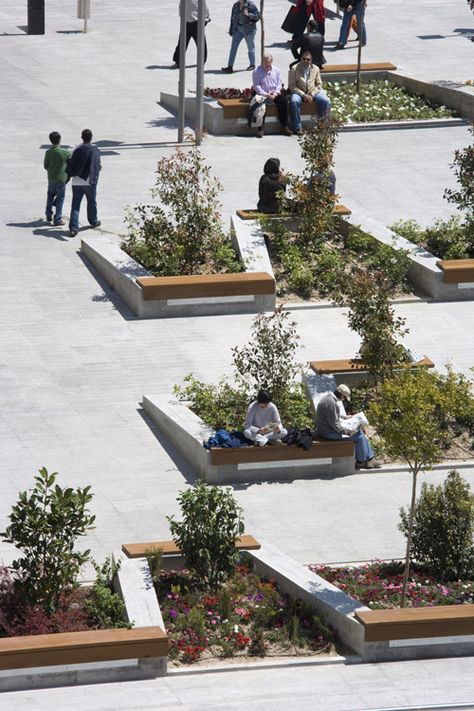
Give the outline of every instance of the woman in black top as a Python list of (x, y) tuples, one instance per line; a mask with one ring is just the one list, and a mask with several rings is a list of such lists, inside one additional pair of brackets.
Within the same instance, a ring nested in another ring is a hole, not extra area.
[(263, 171), (264, 173), (261, 177), (259, 183), (259, 200), (257, 206), (257, 211), (268, 214), (277, 213), (279, 210), (279, 202), (276, 194), (280, 191), (285, 191), (286, 187), (285, 183), (281, 180), (280, 161), (278, 158), (271, 158), (266, 161)]

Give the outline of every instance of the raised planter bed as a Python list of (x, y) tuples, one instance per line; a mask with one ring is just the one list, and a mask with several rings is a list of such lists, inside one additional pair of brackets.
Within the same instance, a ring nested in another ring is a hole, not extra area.
[[(372, 65), (366, 65), (367, 69), (362, 72), (363, 79), (385, 79), (398, 86), (402, 86), (413, 94), (419, 94), (440, 105), (444, 105), (463, 116), (469, 118), (474, 118), (474, 93), (470, 87), (458, 87), (448, 86), (444, 83), (434, 83), (426, 82), (393, 70), (395, 66), (388, 63), (378, 63), (376, 68)], [(246, 119), (248, 99), (216, 99), (205, 97), (204, 102), (204, 129), (212, 135), (254, 135), (255, 130), (248, 127)], [(452, 118), (439, 119), (409, 120), (359, 123), (349, 123), (341, 127), (341, 131), (377, 130), (423, 128), (462, 124), (464, 119)], [(330, 65), (329, 69), (323, 69), (323, 81), (339, 81), (348, 80), (353, 81), (354, 77), (355, 65)], [(161, 91), (159, 104), (172, 113), (177, 114), (178, 108), (178, 95)], [(265, 133), (278, 133), (280, 129), (275, 107), (268, 107), (265, 125)], [(195, 118), (195, 96), (186, 96), (185, 101), (185, 113), (188, 120), (193, 122)], [(314, 106), (302, 104), (302, 127), (312, 125)]]
[(125, 603), (127, 619), (135, 625), (130, 629), (113, 629), (1, 638), (0, 643), (0, 691), (106, 682), (157, 677), (166, 673), (168, 642), (156, 598), (150, 592), (142, 563), (124, 558), (116, 580), (116, 590), (122, 594)]
[[(446, 607), (415, 608), (400, 610), (372, 610), (287, 555), (272, 544), (250, 538), (259, 546), (246, 549), (251, 559), (255, 572), (275, 581), (283, 592), (308, 603), (325, 623), (333, 628), (344, 645), (358, 656), (361, 662), (382, 662), (393, 660), (470, 655), (474, 654), (474, 605), (459, 605)], [(173, 568), (184, 566), (184, 560), (172, 550), (174, 544), (170, 543), (170, 553), (165, 552), (164, 560), (171, 556)], [(124, 550), (147, 546), (168, 547), (168, 542), (158, 542), (145, 544), (126, 544)], [(146, 560), (139, 559), (145, 568)]]
[(317, 440), (307, 452), (297, 446), (279, 445), (264, 447), (244, 447), (232, 449), (213, 448), (206, 450), (202, 445), (214, 432), (184, 404), (166, 397), (153, 397), (143, 396), (143, 408), (177, 450), (189, 463), (193, 471), (209, 483), (220, 484), (235, 482), (291, 480), (295, 478), (307, 478), (348, 475), (355, 473), (354, 444), (350, 441), (340, 441), (336, 442)]
[[(256, 270), (249, 265), (245, 272), (229, 274), (200, 276), (154, 277), (126, 253), (120, 246), (120, 237), (91, 236), (83, 238), (81, 242), (81, 250), (90, 261), (139, 318), (159, 318), (221, 314), (252, 313), (273, 310), (275, 306), (275, 284), (272, 272)], [(239, 256), (243, 256), (239, 246), (239, 240), (234, 237), (233, 241)]]

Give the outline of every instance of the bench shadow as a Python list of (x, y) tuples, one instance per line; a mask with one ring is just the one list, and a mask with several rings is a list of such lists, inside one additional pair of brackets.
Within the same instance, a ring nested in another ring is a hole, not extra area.
[(136, 411), (147, 425), (155, 438), (160, 445), (173, 462), (180, 473), (188, 484), (194, 484), (199, 478), (197, 473), (190, 471), (191, 467), (185, 458), (179, 454), (175, 447), (169, 441), (154, 422), (140, 406)]
[(89, 261), (85, 255), (79, 250), (77, 250), (77, 255), (102, 290), (102, 294), (97, 294), (92, 296), (91, 299), (94, 302), (104, 302), (109, 301), (123, 318), (126, 321), (138, 320), (138, 318), (117, 293)]

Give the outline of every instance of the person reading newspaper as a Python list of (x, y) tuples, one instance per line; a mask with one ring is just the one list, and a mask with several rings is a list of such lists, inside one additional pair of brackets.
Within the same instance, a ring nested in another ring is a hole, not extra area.
[(351, 392), (347, 385), (340, 384), (334, 392), (330, 392), (319, 401), (316, 413), (316, 430), (319, 438), (331, 440), (349, 439), (355, 442), (356, 469), (373, 469), (382, 467), (374, 457), (373, 451), (366, 435), (365, 428), (368, 422), (363, 412), (349, 417), (345, 414), (344, 402), (350, 402)]
[(256, 445), (263, 446), (267, 444), (276, 444), (287, 434), (287, 430), (283, 428), (279, 412), (276, 406), (271, 400), (270, 394), (265, 390), (260, 390), (257, 395), (257, 400), (250, 405), (248, 409), (244, 427), (244, 434), (246, 438), (254, 442)]

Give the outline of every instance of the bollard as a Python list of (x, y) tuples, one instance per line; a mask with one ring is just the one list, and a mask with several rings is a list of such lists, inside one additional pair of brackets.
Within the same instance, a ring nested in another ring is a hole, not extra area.
[(90, 0), (77, 0), (77, 15), (78, 19), (84, 19), (84, 33), (88, 32), (87, 31), (87, 20), (90, 19), (90, 14), (91, 4)]
[(32, 35), (45, 35), (45, 0), (28, 0), (27, 7), (27, 34)]

